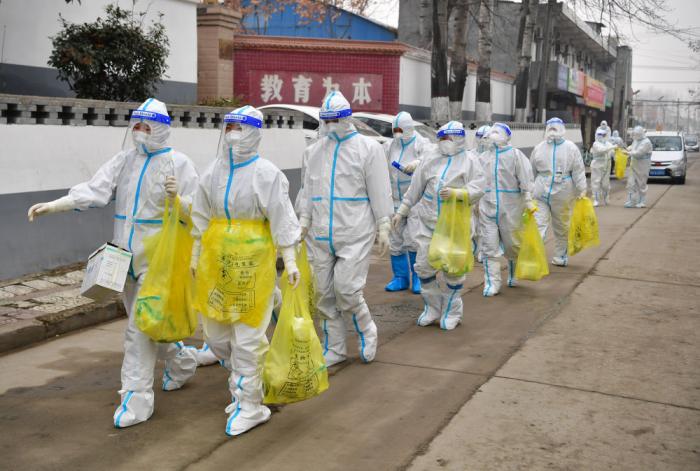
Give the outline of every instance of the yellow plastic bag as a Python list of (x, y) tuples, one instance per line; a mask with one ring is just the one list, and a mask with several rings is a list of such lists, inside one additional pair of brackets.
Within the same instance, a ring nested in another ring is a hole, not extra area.
[(260, 325), (274, 289), (276, 278), (276, 254), (268, 222), (259, 220), (239, 220), (213, 219), (203, 235), (201, 253), (196, 274), (194, 304), (195, 308), (204, 315), (219, 322), (228, 323), (240, 321), (254, 328)]
[(460, 276), (472, 270), (474, 262), (472, 248), (470, 227), (471, 211), (468, 201), (462, 201), (453, 196), (441, 203), (441, 209), (429, 248), (428, 257), (429, 264), (437, 270), (442, 271), (451, 276)]
[(537, 281), (549, 274), (548, 264), (545, 247), (537, 226), (534, 215), (528, 211), (524, 211), (522, 225), (517, 237), (520, 242), (520, 247), (516, 264), (515, 275), (517, 279)]
[(288, 285), (285, 271), (281, 280), (284, 293), (279, 319), (272, 338), (270, 349), (266, 357), (263, 372), (265, 393), (264, 403), (291, 403), (309, 399), (322, 393), (329, 387), (327, 370), (321, 347), (308, 306), (313, 284), (310, 270), (304, 247), (298, 257), (297, 262), (301, 275), (301, 281), (295, 290)]
[(173, 204), (166, 198), (163, 226), (162, 230), (144, 240), (145, 255), (149, 261), (149, 267), (137, 298), (135, 320), (136, 326), (153, 340), (157, 342), (175, 342), (191, 336), (198, 324), (191, 297), (192, 281), (189, 268), (193, 242), (190, 232), (192, 222), (182, 222), (180, 201), (178, 197)]
[[(304, 305), (308, 306), (309, 313), (313, 316), (316, 310), (316, 300), (315, 279), (312, 270), (311, 265), (308, 260), (307, 248), (305, 243), (301, 243), (299, 252), (298, 252), (296, 261), (300, 274), (301, 280), (308, 280), (308, 282), (301, 282), (297, 288), (300, 292), (296, 294)], [(280, 288), (282, 293), (283, 299), (288, 290), (293, 290), (287, 281), (287, 273), (285, 269), (280, 280)]]
[(586, 248), (599, 245), (599, 237), (598, 222), (592, 202), (588, 197), (576, 200), (574, 206), (569, 229), (568, 252), (569, 256), (574, 255)]
[(624, 178), (626, 170), (628, 158), (628, 155), (626, 151), (618, 147), (615, 151), (615, 175), (618, 180)]

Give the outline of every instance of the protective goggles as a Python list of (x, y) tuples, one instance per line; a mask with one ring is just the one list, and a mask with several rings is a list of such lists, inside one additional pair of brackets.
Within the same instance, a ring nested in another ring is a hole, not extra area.
[(466, 134), (464, 129), (454, 128), (456, 129), (445, 129), (438, 131), (437, 136), (438, 138), (450, 135), (457, 136), (465, 136)]
[(240, 114), (233, 113), (229, 113), (225, 115), (224, 120), (225, 123), (232, 123), (245, 124), (254, 127), (258, 128), (262, 128), (262, 121), (258, 119), (251, 116)]
[(169, 126), (171, 124), (171, 120), (169, 116), (156, 113), (151, 111), (141, 110), (134, 110), (131, 115), (131, 119), (149, 120), (161, 123)]
[(345, 109), (337, 111), (333, 110), (320, 110), (319, 115), (320, 119), (327, 120), (344, 118), (348, 117), (352, 115), (352, 109)]

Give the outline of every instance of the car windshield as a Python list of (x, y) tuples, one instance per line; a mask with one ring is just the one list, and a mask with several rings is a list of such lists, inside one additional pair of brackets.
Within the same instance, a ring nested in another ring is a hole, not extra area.
[(391, 138), (393, 137), (392, 128), (392, 124), (383, 121), (362, 116), (354, 118), (366, 124), (377, 132), (384, 137)]
[(689, 145), (697, 145), (698, 141), (698, 138), (695, 136), (687, 136), (685, 139), (686, 143)]
[(369, 126), (358, 119), (353, 117), (350, 117), (352, 123), (360, 134), (371, 137), (377, 137), (381, 135), (378, 133)]
[(423, 125), (419, 125), (415, 127), (416, 132), (417, 132), (423, 137), (431, 141), (432, 142), (437, 142), (436, 134), (437, 133), (428, 127), (429, 126)]
[(680, 136), (648, 136), (653, 146), (654, 151), (682, 151), (682, 141)]

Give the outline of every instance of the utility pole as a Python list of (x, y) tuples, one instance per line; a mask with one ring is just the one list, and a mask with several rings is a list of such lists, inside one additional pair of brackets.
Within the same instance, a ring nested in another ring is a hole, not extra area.
[(550, 55), (551, 33), (551, 18), (553, 9), (556, 5), (556, 0), (548, 0), (545, 22), (542, 55), (540, 63), (540, 73), (538, 87), (537, 114), (538, 121), (542, 123), (546, 122), (546, 101), (547, 75)]
[(679, 129), (680, 113), (680, 99), (677, 99), (676, 106), (676, 130), (677, 132), (680, 128)]

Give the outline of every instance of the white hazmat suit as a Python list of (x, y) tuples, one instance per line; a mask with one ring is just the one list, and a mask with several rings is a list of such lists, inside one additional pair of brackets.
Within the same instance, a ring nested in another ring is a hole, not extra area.
[(642, 208), (646, 207), (646, 195), (648, 187), (647, 183), (650, 169), (653, 146), (651, 142), (646, 136), (646, 131), (640, 126), (636, 126), (632, 132), (633, 141), (628, 150), (631, 159), (630, 166), (630, 171), (628, 176), (627, 185), (628, 198), (624, 205), (627, 208), (633, 207)]
[[(489, 148), (489, 138), (490, 126), (486, 125), (483, 125), (478, 128), (475, 134), (476, 145), (474, 153), (474, 156), (483, 172), (484, 162), (482, 159)], [(473, 249), (474, 255), (477, 262), (481, 263), (483, 256), (480, 248), (479, 235), (480, 233), (479, 204), (474, 204), (472, 208), (472, 222), (471, 229)]]
[(594, 207), (600, 204), (607, 205), (609, 200), (611, 164), (612, 157), (614, 153), (615, 145), (610, 141), (608, 129), (600, 127), (596, 130), (595, 139), (590, 151), (592, 156), (592, 160), (590, 165), (591, 171), (591, 187)]
[[(200, 241), (212, 219), (269, 221), (273, 242), (281, 250), (288, 274), (297, 273), (293, 246), (300, 240), (300, 227), (288, 194), (288, 181), (282, 172), (274, 165), (258, 155), (257, 150), (261, 141), (262, 113), (251, 106), (243, 106), (226, 115), (217, 157), (203, 173), (194, 200), (192, 213), (194, 242), (192, 266), (196, 268), (200, 250), (205, 250)], [(228, 416), (225, 432), (230, 436), (238, 435), (268, 420), (271, 414), (269, 409), (262, 404), (263, 395), (262, 376), (263, 358), (269, 346), (265, 333), (271, 318), (275, 296), (270, 296), (262, 321), (256, 328), (239, 321), (230, 324), (203, 317), (205, 340), (218, 359), (223, 359), (224, 366), (230, 366), (229, 387), (233, 402), (225, 409)], [(240, 130), (226, 130), (229, 123), (240, 124)]]
[(565, 266), (569, 263), (567, 254), (569, 225), (572, 201), (577, 197), (585, 197), (587, 187), (584, 163), (579, 149), (573, 142), (564, 139), (565, 129), (563, 121), (558, 118), (553, 118), (547, 121), (545, 133), (545, 140), (536, 146), (531, 154), (530, 160), (534, 177), (534, 186), (533, 197), (538, 201), (538, 210), (535, 214), (535, 218), (544, 241), (550, 223), (553, 229), (555, 241), (554, 256), (551, 263), (560, 266)]
[(483, 194), (484, 180), (481, 168), (472, 152), (466, 150), (465, 131), (462, 124), (453, 120), (440, 128), (437, 134), (440, 139), (438, 149), (433, 150), (418, 167), (411, 184), (394, 219), (394, 224), (398, 225), (412, 211), (418, 215), (420, 224), (415, 235), (418, 246), (418, 253), (416, 261), (416, 270), (421, 280), (422, 294), (425, 306), (417, 321), (418, 326), (427, 326), (439, 320), (441, 329), (452, 330), (461, 322), (463, 314), (462, 295), (464, 276), (455, 277), (444, 274), (444, 279), (441, 284), (436, 276), (438, 272), (428, 263), (428, 251), (440, 211), (443, 197), (454, 191), (459, 199), (468, 199), (471, 205), (476, 203)]
[(491, 128), (489, 135), (492, 146), (482, 157), (486, 182), (484, 195), (480, 201), (480, 241), (484, 267), (484, 296), (494, 296), (500, 292), (501, 283), (500, 264), (497, 259), (502, 253), (507, 258), (509, 273), (508, 284), (511, 288), (517, 284), (515, 277), (515, 263), (519, 249), (519, 244), (516, 240), (516, 232), (521, 228), (522, 214), (526, 207), (533, 212), (535, 205), (532, 200), (532, 168), (527, 158), (521, 151), (510, 146), (511, 130), (505, 123), (495, 123)]
[[(388, 159), (394, 209), (397, 210), (412, 180), (412, 174), (418, 166), (425, 150), (429, 146), (429, 142), (415, 131), (414, 121), (409, 113), (402, 111), (396, 115), (393, 122), (394, 138), (383, 145)], [(414, 235), (417, 230), (418, 216), (412, 213), (397, 229), (390, 232), (390, 250), (393, 279), (384, 288), (388, 291), (399, 291), (407, 289), (411, 286), (414, 293), (420, 294), (420, 282), (414, 268), (416, 257), (417, 247)], [(403, 171), (396, 166), (401, 166)]]
[[(129, 317), (124, 344), (125, 351), (121, 374), (121, 403), (114, 413), (114, 424), (118, 429), (146, 421), (154, 411), (153, 374), (157, 356), (166, 359), (162, 390), (179, 389), (197, 371), (196, 349), (186, 348), (180, 341), (176, 344), (157, 344), (136, 327), (134, 318), (137, 296), (149, 267), (144, 252), (143, 239), (161, 230), (166, 194), (166, 179), (174, 176), (183, 209), (189, 210), (198, 179), (194, 166), (188, 157), (167, 146), (170, 133), (170, 121), (165, 104), (150, 97), (132, 115), (124, 144), (124, 149), (103, 165), (89, 181), (74, 186), (67, 196), (48, 204), (54, 205), (56, 210), (85, 210), (91, 207), (103, 207), (116, 198), (115, 205), (113, 244), (129, 250), (133, 256), (123, 295), (123, 300)], [(149, 135), (143, 129), (144, 123), (151, 130)]]
[(346, 332), (343, 317), (350, 318), (358, 336), (360, 357), (363, 362), (371, 362), (375, 357), (377, 345), (377, 329), (363, 295), (373, 245), (378, 227), (380, 251), (385, 252), (389, 244), (390, 217), (392, 213), (391, 189), (386, 160), (381, 144), (358, 133), (348, 118), (352, 113), (349, 103), (340, 92), (332, 92), (323, 100), (319, 117), (326, 121), (328, 136), (311, 145), (304, 180), (304, 195), (300, 205), (300, 219), (303, 234), (307, 229), (310, 237), (308, 242), (319, 295), (318, 308), (322, 315), (323, 347), (326, 364), (330, 366), (346, 359)]

